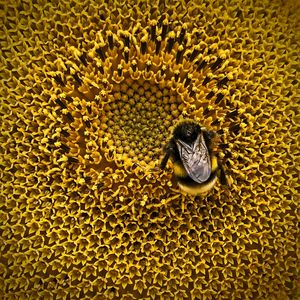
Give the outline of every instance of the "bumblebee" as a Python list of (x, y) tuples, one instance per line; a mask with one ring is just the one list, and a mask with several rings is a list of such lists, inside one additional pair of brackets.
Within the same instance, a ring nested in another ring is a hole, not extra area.
[(227, 184), (225, 173), (215, 154), (212, 149), (212, 141), (215, 136), (215, 132), (202, 128), (199, 124), (192, 120), (185, 120), (177, 125), (174, 130), (172, 137), (165, 148), (165, 155), (161, 162), (160, 169), (164, 169), (170, 157), (172, 158), (173, 162), (174, 173), (180, 188), (187, 193), (195, 195), (204, 193), (210, 190), (215, 184), (219, 173), (221, 184)]

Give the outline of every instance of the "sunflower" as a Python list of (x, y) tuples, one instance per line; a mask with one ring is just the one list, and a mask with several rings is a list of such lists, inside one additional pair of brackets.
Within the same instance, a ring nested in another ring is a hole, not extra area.
[[(299, 48), (300, 40), (299, 5), (293, 2), (269, 1), (164, 1), (34, 1), (1, 2), (1, 16), (0, 167), (0, 221), (0, 290), (5, 299), (294, 299), (299, 295), (299, 231), (297, 226), (299, 203)], [(187, 117), (218, 133), (216, 145), (231, 185), (227, 189), (218, 184), (207, 195), (193, 196), (181, 192), (172, 177), (171, 162), (164, 172), (158, 169), (164, 146), (177, 123)]]

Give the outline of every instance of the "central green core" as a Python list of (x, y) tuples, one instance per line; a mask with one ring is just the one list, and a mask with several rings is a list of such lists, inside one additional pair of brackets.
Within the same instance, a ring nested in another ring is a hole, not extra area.
[(182, 109), (182, 103), (179, 95), (168, 87), (164, 87), (153, 81), (137, 80), (139, 81), (127, 80), (120, 84), (113, 87), (113, 97), (114, 101), (106, 105), (103, 112), (105, 116), (104, 120), (106, 125), (104, 135), (107, 136), (109, 148), (113, 151), (115, 156), (122, 159), (129, 159), (142, 165), (145, 165), (157, 159), (170, 134), (169, 129), (181, 113)]

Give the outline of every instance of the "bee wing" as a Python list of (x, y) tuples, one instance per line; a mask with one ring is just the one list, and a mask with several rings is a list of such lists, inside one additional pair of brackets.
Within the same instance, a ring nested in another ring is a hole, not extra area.
[(188, 175), (197, 183), (202, 183), (206, 181), (209, 177), (211, 173), (211, 162), (208, 150), (204, 139), (203, 134), (199, 134), (197, 138), (194, 143), (190, 145), (180, 140), (176, 140), (176, 144), (179, 151), (180, 157)]

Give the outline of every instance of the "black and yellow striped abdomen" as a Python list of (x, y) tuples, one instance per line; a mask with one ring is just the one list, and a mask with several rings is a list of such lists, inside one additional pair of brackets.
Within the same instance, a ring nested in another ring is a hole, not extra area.
[(218, 163), (216, 156), (213, 154), (211, 154), (211, 174), (207, 181), (203, 183), (198, 183), (189, 177), (181, 161), (182, 160), (176, 160), (173, 167), (174, 169), (174, 173), (177, 179), (179, 187), (186, 192), (193, 195), (205, 193), (211, 189), (214, 185), (217, 179)]

